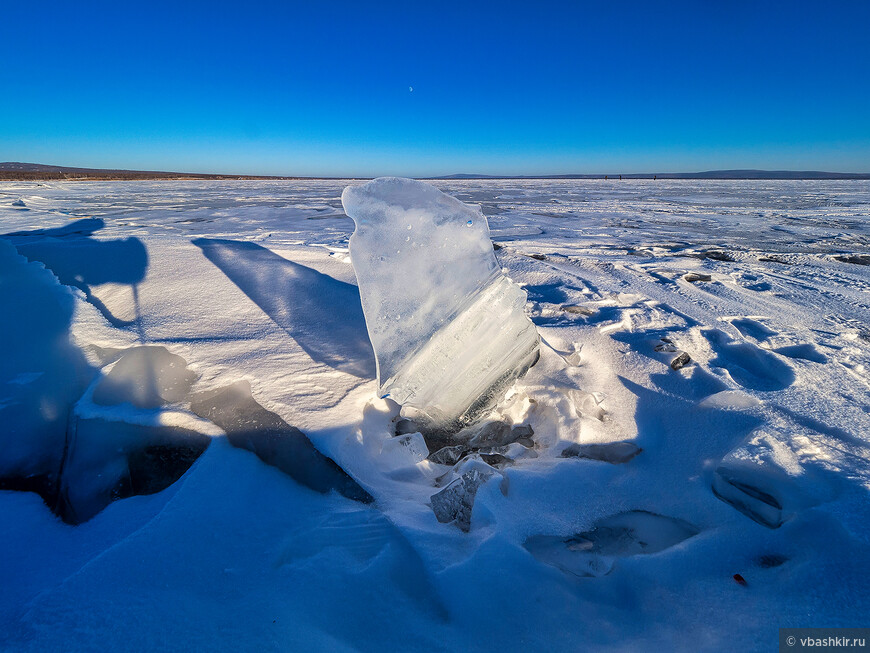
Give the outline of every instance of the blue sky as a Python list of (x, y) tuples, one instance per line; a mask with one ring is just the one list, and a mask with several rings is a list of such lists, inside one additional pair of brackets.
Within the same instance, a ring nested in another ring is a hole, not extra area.
[(801, 169), (870, 172), (870, 2), (657, 2), (397, 3), (157, 2), (5, 3), (0, 44), (0, 159), (98, 167), (313, 176), (433, 175), (466, 172), (516, 174), (654, 172), (738, 168)]

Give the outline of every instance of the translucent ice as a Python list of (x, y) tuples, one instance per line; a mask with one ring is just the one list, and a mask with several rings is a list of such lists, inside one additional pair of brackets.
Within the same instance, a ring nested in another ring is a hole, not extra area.
[(376, 355), (380, 392), (403, 405), (403, 413), (431, 430), (453, 430), (472, 422), (518, 377), (536, 361), (540, 338), (524, 310), (527, 294), (503, 275), (494, 255), (487, 222), (481, 212), (423, 182), (400, 178), (381, 178), (359, 186), (346, 187), (341, 198), (344, 207), (357, 226), (350, 240), (350, 254), (359, 285), (368, 332)]

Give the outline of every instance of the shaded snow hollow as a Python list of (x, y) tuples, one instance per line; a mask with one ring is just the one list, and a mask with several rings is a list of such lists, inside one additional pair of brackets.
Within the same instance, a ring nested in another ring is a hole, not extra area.
[(485, 423), (446, 440), (418, 433), (389, 399), (378, 399), (375, 364), (348, 250), (353, 226), (339, 202), (346, 181), (0, 183), (0, 342), (8, 343), (0, 365), (0, 477), (4, 487), (34, 491), (0, 491), (0, 649), (19, 651), (101, 649), (238, 650), (770, 650), (783, 626), (865, 626), (870, 609), (870, 348), (869, 183), (829, 181), (471, 181), (436, 184), (463, 202), (479, 205), (489, 224), (498, 265), (529, 297), (524, 309), (541, 336), (541, 359), (498, 404)]

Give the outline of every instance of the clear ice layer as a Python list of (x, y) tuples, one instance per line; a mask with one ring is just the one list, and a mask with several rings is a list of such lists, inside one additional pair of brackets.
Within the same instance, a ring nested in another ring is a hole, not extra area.
[(481, 212), (425, 183), (404, 178), (379, 178), (363, 185), (346, 187), (341, 198), (345, 210), (357, 226), (350, 240), (350, 253), (360, 290), (367, 327), (376, 356), (380, 393), (403, 405), (403, 413), (430, 429), (460, 429), (484, 412), (513, 381), (526, 372), (538, 357), (539, 337), (530, 319), (525, 314), (526, 293), (502, 274), (494, 254), (487, 222)]

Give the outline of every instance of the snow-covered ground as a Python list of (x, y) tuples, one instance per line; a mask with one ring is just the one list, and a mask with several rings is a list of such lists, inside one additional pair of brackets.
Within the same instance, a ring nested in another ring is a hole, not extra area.
[(34, 492), (0, 491), (0, 649), (31, 650), (772, 650), (780, 627), (870, 626), (870, 181), (498, 181), (434, 182), (442, 190), (483, 208), (505, 273), (528, 291), (528, 310), (542, 337), (541, 359), (500, 404), (497, 418), (535, 433), (452, 466), (432, 461), (420, 437), (395, 435), (398, 406), (376, 397), (375, 367), (346, 245), (353, 228), (338, 199), (349, 181), (0, 183), (0, 474), (6, 486), (40, 490), (65, 524)]

